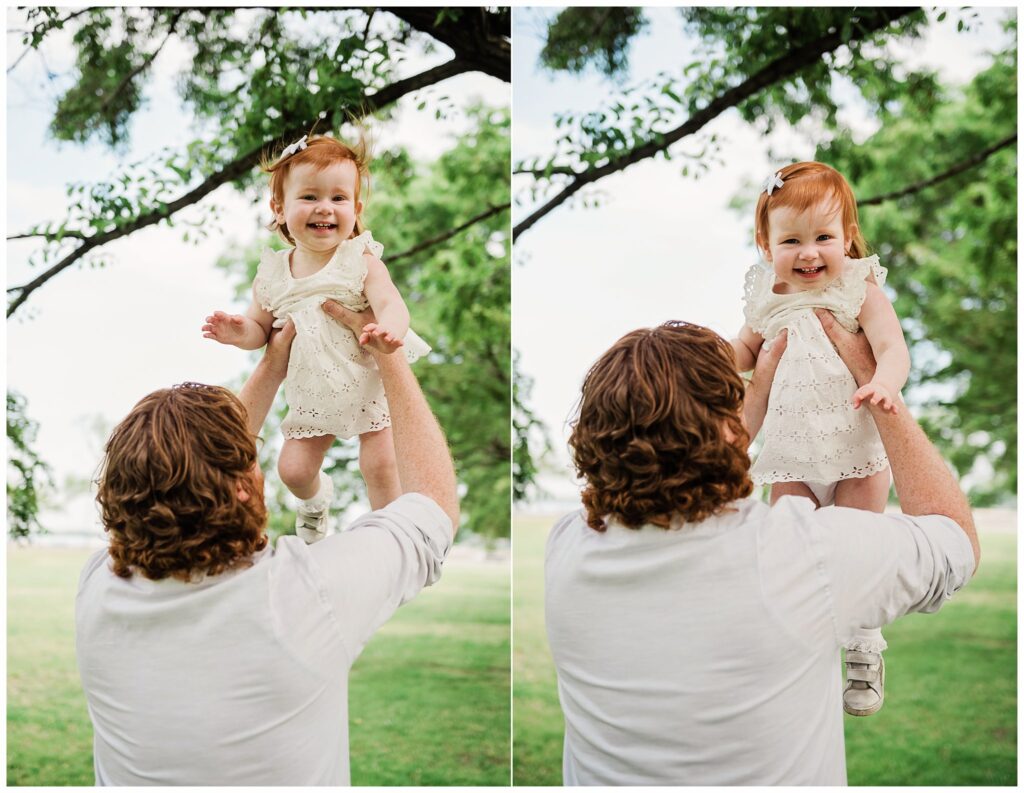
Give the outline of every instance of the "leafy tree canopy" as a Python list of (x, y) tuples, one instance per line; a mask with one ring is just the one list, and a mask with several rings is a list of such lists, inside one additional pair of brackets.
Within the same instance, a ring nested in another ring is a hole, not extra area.
[(610, 77), (622, 71), (628, 64), (628, 52), (630, 41), (648, 25), (641, 9), (628, 7), (574, 8), (562, 10), (548, 27), (547, 39), (540, 55), (541, 64), (552, 71), (563, 70), (579, 74), (591, 64)]
[[(852, 85), (882, 120), (903, 109), (931, 107), (941, 91), (934, 73), (926, 69), (908, 69), (889, 51), (888, 42), (916, 38), (929, 21), (921, 8), (755, 7), (696, 7), (679, 9), (686, 29), (698, 43), (689, 59), (678, 71), (664, 72), (645, 84), (621, 87), (599, 108), (582, 113), (564, 112), (555, 117), (559, 135), (550, 151), (516, 163), (516, 171), (533, 177), (516, 202), (533, 209), (513, 230), (518, 236), (586, 186), (642, 160), (657, 156), (685, 158), (684, 175), (700, 176), (721, 147), (716, 136), (703, 131), (709, 122), (732, 107), (747, 121), (766, 133), (781, 120), (792, 124), (810, 118), (828, 130), (837, 129), (838, 85)], [(550, 21), (545, 52), (555, 43), (559, 52), (571, 51), (570, 34), (576, 47), (575, 55), (541, 59), (548, 67), (578, 71), (587, 63), (609, 72), (619, 72), (626, 62), (625, 43), (641, 29), (642, 13), (630, 22), (620, 16), (605, 20), (602, 8), (573, 8), (559, 13)], [(603, 39), (619, 47), (616, 58), (609, 58), (586, 40), (587, 21), (592, 27), (617, 22), (614, 33)], [(688, 147), (674, 145), (687, 139)]]
[[(68, 267), (84, 259), (103, 263), (102, 246), (146, 226), (165, 222), (225, 183), (241, 188), (251, 183), (261, 156), (278, 144), (293, 140), (313, 128), (338, 130), (344, 122), (376, 113), (386, 116), (396, 99), (469, 70), (509, 79), (509, 9), (492, 11), (479, 8), (425, 9), (223, 8), (94, 8), (75, 10), (31, 7), (26, 12), (31, 27), (24, 40), (30, 49), (40, 48), (56, 30), (71, 30), (77, 63), (68, 88), (61, 93), (50, 128), (55, 138), (80, 143), (97, 139), (116, 149), (126, 142), (130, 120), (145, 101), (145, 86), (154, 61), (172, 39), (188, 53), (187, 65), (178, 76), (179, 93), (197, 128), (196, 139), (132, 164), (96, 183), (68, 185), (70, 204), (67, 218), (42, 222), (14, 238), (37, 237), (44, 242), (30, 262), (47, 268), (33, 281), (9, 288), (8, 317), (39, 287)], [(452, 48), (456, 56), (437, 66), (397, 80), (398, 64), (440, 41)], [(202, 206), (203, 217), (189, 221), (193, 238), (209, 233), (215, 209)]]
[(40, 489), (46, 484), (52, 484), (50, 469), (31, 448), (39, 425), (27, 416), (27, 405), (24, 397), (16, 392), (8, 390), (6, 402), (6, 423), (8, 446), (7, 514), (9, 535), (13, 538), (23, 538), (43, 529), (38, 521)]

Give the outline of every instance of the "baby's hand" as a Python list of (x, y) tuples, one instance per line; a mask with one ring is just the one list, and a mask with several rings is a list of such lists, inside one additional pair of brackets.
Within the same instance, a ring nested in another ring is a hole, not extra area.
[(392, 353), (404, 344), (403, 340), (395, 336), (383, 326), (376, 323), (369, 323), (363, 326), (359, 339), (359, 345), (370, 346), (381, 352), (388, 354)]
[(202, 328), (204, 338), (211, 338), (223, 344), (236, 345), (245, 339), (245, 318), (241, 315), (229, 315), (221, 311), (216, 311), (210, 316), (206, 317), (206, 324)]
[(867, 401), (871, 404), (877, 405), (887, 412), (895, 414), (899, 412), (898, 405), (888, 388), (879, 383), (872, 381), (859, 388), (853, 396), (852, 401), (855, 409), (860, 407), (863, 401)]

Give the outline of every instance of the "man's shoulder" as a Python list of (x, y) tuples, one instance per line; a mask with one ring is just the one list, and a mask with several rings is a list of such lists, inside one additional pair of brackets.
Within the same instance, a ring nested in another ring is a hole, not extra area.
[[(751, 511), (751, 516), (762, 520), (771, 526), (773, 530), (779, 530), (787, 527), (802, 531), (812, 530), (816, 527), (822, 525), (821, 517), (823, 513), (823, 509), (817, 507), (810, 499), (799, 496), (784, 496), (771, 505), (758, 501), (754, 502), (755, 506)], [(824, 509), (833, 509), (831, 506)]]
[(782, 498), (770, 508), (770, 519), (765, 529), (775, 538), (788, 536), (791, 540), (818, 547), (820, 553), (840, 559), (845, 558), (867, 546), (880, 553), (893, 553), (896, 546), (905, 547), (908, 553), (916, 553), (915, 546), (895, 543), (899, 537), (917, 536), (929, 543), (950, 547), (954, 551), (966, 543), (963, 531), (948, 517), (941, 515), (910, 516), (899, 512), (880, 513), (833, 505), (817, 509), (809, 499), (794, 496)]
[(82, 568), (79, 579), (78, 588), (78, 594), (80, 595), (90, 582), (96, 579), (96, 576), (106, 574), (113, 575), (112, 571), (109, 567), (109, 555), (107, 547), (97, 551), (88, 558)]
[(585, 530), (594, 531), (587, 525), (585, 510), (581, 507), (565, 514), (556, 520), (548, 532), (546, 542), (549, 552), (552, 547), (565, 542), (572, 537), (577, 536)]
[(275, 552), (277, 563), (299, 564), (311, 570), (317, 578), (323, 578), (322, 572), (365, 567), (367, 562), (379, 563), (389, 559), (397, 564), (411, 553), (418, 559), (427, 560), (438, 570), (453, 544), (453, 529), (451, 519), (434, 500), (420, 493), (407, 493), (380, 509), (359, 516), (340, 531), (312, 545), (307, 545), (297, 537), (290, 536), (279, 538)]
[(897, 521), (897, 516), (872, 512), (848, 507), (827, 506), (819, 508), (809, 499), (799, 496), (784, 496), (771, 506), (760, 502), (751, 515), (760, 521), (764, 530), (777, 540), (785, 536), (802, 538), (805, 542), (838, 541), (838, 535), (846, 531), (873, 526), (883, 526)]
[(431, 497), (415, 492), (404, 494), (383, 508), (364, 514), (353, 521), (341, 532), (333, 537), (343, 537), (357, 531), (379, 529), (392, 530), (400, 530), (404, 533), (422, 537), (432, 544), (449, 546), (453, 538), (453, 527), (450, 517)]
[(566, 513), (556, 520), (552, 527), (550, 534), (559, 533), (565, 531), (570, 525), (586, 525), (586, 515), (585, 510), (581, 507)]
[(627, 529), (620, 523), (612, 519), (606, 520), (607, 528), (602, 532), (589, 527), (585, 509), (579, 508), (565, 514), (554, 523), (548, 535), (548, 547), (582, 540), (595, 535), (610, 534), (621, 535), (624, 531), (629, 535), (638, 535), (647, 531), (655, 531), (658, 536), (685, 538), (698, 528), (705, 527), (713, 531), (718, 530), (724, 525), (733, 527), (740, 524), (761, 522), (772, 519), (782, 521), (797, 517), (803, 512), (802, 505), (785, 505), (777, 510), (778, 505), (771, 507), (755, 498), (746, 498), (730, 503), (724, 511), (698, 524), (685, 524), (686, 531), (679, 533), (647, 525), (638, 529)]

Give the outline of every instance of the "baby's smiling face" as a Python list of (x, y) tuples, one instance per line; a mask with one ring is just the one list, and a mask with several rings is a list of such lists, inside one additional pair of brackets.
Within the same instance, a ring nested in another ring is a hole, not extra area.
[(776, 291), (783, 293), (821, 289), (841, 275), (844, 260), (850, 249), (853, 230), (843, 228), (841, 212), (837, 203), (827, 199), (803, 212), (786, 206), (771, 209), (768, 213), (768, 236), (764, 250), (766, 258), (773, 266), (776, 277)]
[(300, 164), (290, 169), (285, 180), (283, 207), (271, 201), (278, 224), (285, 223), (297, 247), (320, 252), (332, 250), (345, 240), (351, 238), (362, 204), (355, 199), (359, 176), (355, 163), (350, 160), (343, 160), (319, 170), (310, 164)]

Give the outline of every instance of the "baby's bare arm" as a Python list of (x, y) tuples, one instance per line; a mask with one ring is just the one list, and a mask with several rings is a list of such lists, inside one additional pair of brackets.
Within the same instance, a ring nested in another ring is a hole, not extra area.
[(398, 339), (404, 338), (408, 330), (410, 319), (408, 310), (400, 294), (391, 279), (387, 268), (381, 260), (370, 254), (364, 254), (364, 260), (367, 265), (367, 276), (364, 286), (364, 290), (377, 321), (378, 326), (384, 328)]
[(376, 322), (365, 325), (358, 342), (362, 345), (368, 345), (382, 352), (388, 353), (393, 352), (404, 344), (403, 340), (409, 328), (409, 313), (404, 301), (392, 281), (384, 263), (370, 253), (364, 253), (364, 260), (367, 265), (367, 277), (364, 283), (364, 291), (370, 304), (371, 313), (376, 317)]
[(910, 357), (899, 320), (892, 305), (879, 286), (869, 283), (866, 296), (858, 320), (871, 346), (877, 363), (875, 373), (870, 384), (878, 385), (888, 390), (893, 398), (905, 384), (909, 375), (910, 365)]
[(737, 336), (730, 341), (735, 354), (737, 371), (744, 372), (753, 369), (756, 363), (758, 354), (763, 344), (763, 337), (750, 329), (748, 325), (744, 324)]
[(244, 315), (230, 315), (218, 310), (206, 318), (206, 323), (202, 328), (204, 337), (247, 350), (259, 349), (266, 344), (274, 319), (273, 315), (261, 307), (254, 294), (253, 298)]

